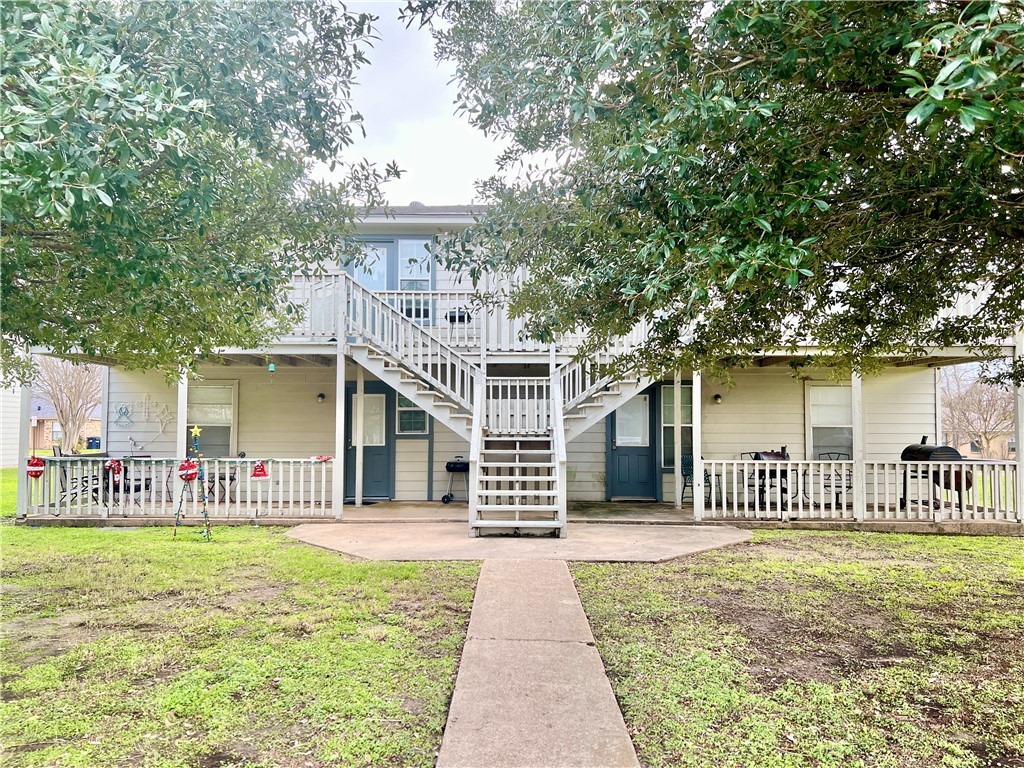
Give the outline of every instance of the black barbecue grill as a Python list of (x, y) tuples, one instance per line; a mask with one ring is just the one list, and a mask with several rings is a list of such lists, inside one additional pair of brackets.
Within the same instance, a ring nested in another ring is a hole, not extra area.
[[(908, 445), (901, 453), (901, 462), (923, 463), (928, 462), (941, 462), (945, 463), (962, 462), (963, 458), (957, 449), (950, 446), (926, 445), (927, 436), (922, 436), (921, 443)], [(973, 488), (973, 477), (970, 470), (947, 470), (943, 472), (935, 470), (930, 473), (931, 482), (936, 486), (948, 490), (958, 491), (958, 499), (962, 512), (963, 508), (963, 493)], [(926, 471), (909, 467), (904, 470), (903, 483), (903, 492), (900, 504), (901, 510), (907, 506), (909, 480), (929, 476)], [(936, 498), (932, 503), (937, 510), (940, 504)]]

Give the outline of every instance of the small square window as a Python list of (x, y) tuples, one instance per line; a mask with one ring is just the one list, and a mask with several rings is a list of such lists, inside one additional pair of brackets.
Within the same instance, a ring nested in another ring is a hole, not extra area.
[(428, 426), (427, 413), (419, 408), (409, 399), (400, 394), (397, 397), (397, 433), (400, 435), (423, 434), (428, 434)]

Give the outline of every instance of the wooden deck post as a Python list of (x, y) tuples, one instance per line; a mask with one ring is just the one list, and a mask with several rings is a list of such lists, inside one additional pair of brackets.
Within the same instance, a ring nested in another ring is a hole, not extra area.
[(335, 437), (335, 456), (332, 477), (332, 510), (335, 520), (342, 520), (345, 485), (345, 460), (346, 456), (345, 433), (345, 384), (347, 367), (343, 340), (339, 334), (337, 355), (335, 402), (335, 418), (336, 422)]
[(866, 474), (864, 440), (863, 396), (862, 379), (859, 373), (854, 372), (851, 377), (852, 417), (853, 501), (855, 521), (861, 522), (866, 518)]
[[(188, 394), (188, 379), (186, 375), (182, 375), (178, 380), (177, 391), (177, 429), (175, 437), (175, 458), (180, 462), (186, 458), (188, 451), (187, 416)], [(176, 510), (178, 501), (181, 497), (185, 481), (178, 476), (177, 466), (172, 467), (174, 482), (173, 489), (172, 507)], [(105, 445), (104, 449), (109, 452), (109, 445)], [(200, 497), (197, 492), (196, 498)]]
[[(1016, 446), (1016, 479), (1014, 491), (1015, 496), (1014, 501), (1018, 522), (1024, 525), (1024, 387), (1018, 386), (1015, 391), (1015, 434)], [(1024, 329), (1015, 334), (1015, 357), (1018, 362), (1024, 359)]]
[(681, 511), (683, 499), (682, 468), (681, 463), (682, 450), (681, 403), (681, 383), (680, 374), (677, 369), (674, 376), (673, 390), (674, 400), (673, 416), (674, 464), (673, 470), (674, 474), (674, 488), (675, 508)]
[(692, 380), (691, 408), (692, 412), (691, 418), (692, 432), (691, 438), (693, 455), (693, 498), (694, 520), (698, 522), (702, 520), (704, 512), (706, 494), (702, 450), (702, 379), (700, 371), (693, 371)]
[(16, 519), (26, 519), (30, 504), (31, 486), (32, 481), (27, 474), (27, 465), (30, 449), (31, 399), (32, 395), (30, 386), (26, 384), (21, 387), (20, 398), (20, 404), (18, 470), (16, 492)]
[(354, 415), (353, 434), (355, 449), (355, 504), (357, 508), (363, 506), (363, 485), (364, 451), (363, 443), (364, 437), (364, 406), (365, 373), (362, 366), (357, 366), (357, 376)]

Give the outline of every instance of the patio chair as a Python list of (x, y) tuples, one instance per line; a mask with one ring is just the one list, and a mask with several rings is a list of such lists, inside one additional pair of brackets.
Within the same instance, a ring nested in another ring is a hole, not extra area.
[[(688, 486), (691, 490), (691, 502), (692, 500), (692, 490), (694, 486), (693, 477), (694, 472), (693, 455), (683, 454), (680, 461), (683, 490), (682, 497), (684, 497)], [(712, 491), (711, 479), (709, 473), (705, 468), (704, 472), (705, 494), (705, 503), (710, 503)]]
[[(841, 499), (844, 491), (852, 491), (853, 485), (853, 471), (838, 469), (833, 472), (824, 471), (822, 487), (824, 491), (835, 495), (835, 501), (834, 509), (838, 509), (841, 503)], [(849, 454), (842, 452), (822, 452), (816, 457), (820, 461), (848, 461), (852, 458)]]

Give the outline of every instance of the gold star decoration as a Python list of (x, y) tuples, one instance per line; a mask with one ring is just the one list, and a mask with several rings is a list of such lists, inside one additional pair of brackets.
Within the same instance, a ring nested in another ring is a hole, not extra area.
[(195, 425), (190, 429), (190, 434), (195, 438), (199, 438), (203, 429), (197, 425)]

